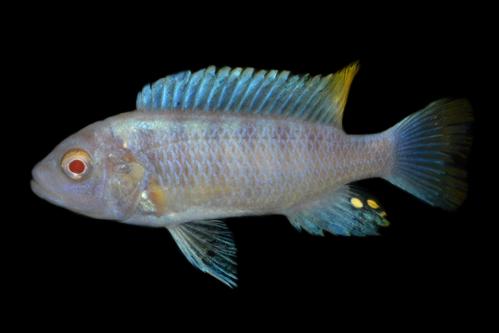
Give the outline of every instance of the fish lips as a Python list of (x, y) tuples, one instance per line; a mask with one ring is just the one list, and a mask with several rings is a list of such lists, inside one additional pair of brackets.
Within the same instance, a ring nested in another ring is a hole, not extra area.
[(33, 178), (30, 183), (32, 191), (38, 196), (43, 199), (55, 205), (62, 207), (64, 201), (60, 195), (52, 191), (46, 186), (43, 185), (43, 182), (40, 176), (38, 176), (36, 172), (33, 172)]
[(52, 174), (48, 172), (50, 166), (40, 162), (32, 171), (32, 178), (30, 185), (33, 192), (39, 197), (55, 205), (66, 209), (81, 215), (88, 216), (100, 219), (109, 219), (104, 215), (91, 209), (77, 206), (82, 203), (77, 201), (73, 198), (67, 197), (62, 193), (58, 193), (58, 191), (54, 190), (54, 182), (58, 182), (57, 181)]

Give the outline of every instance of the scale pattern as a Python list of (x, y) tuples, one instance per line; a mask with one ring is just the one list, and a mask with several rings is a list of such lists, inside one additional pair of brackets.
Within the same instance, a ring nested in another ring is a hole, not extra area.
[[(135, 131), (122, 130), (123, 139), (148, 171), (149, 177), (157, 179), (169, 198), (168, 212), (180, 212), (191, 207), (200, 207), (208, 209), (231, 210), (254, 214), (279, 213), (306, 200), (311, 200), (344, 184), (360, 179), (382, 175), (390, 161), (390, 138), (383, 135), (363, 136), (347, 136), (343, 131), (333, 127), (290, 119), (281, 119), (269, 117), (252, 117), (247, 115), (178, 113), (148, 113), (143, 115), (139, 125), (135, 124)], [(137, 121), (132, 118), (126, 121)]]

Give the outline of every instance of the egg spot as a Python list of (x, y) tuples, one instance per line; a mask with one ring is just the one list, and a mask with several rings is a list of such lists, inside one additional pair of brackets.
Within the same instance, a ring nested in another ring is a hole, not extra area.
[(350, 201), (352, 205), (352, 206), (358, 209), (362, 208), (363, 207), (363, 203), (362, 202), (359, 198), (353, 197), (353, 199), (352, 197)]
[(367, 202), (368, 206), (374, 209), (378, 209), (380, 207), (378, 203), (374, 200), (372, 199), (368, 199)]
[(384, 219), (380, 221), (379, 224), (382, 227), (386, 227), (390, 226), (390, 222), (388, 220)]
[(84, 162), (78, 159), (75, 159), (69, 163), (68, 167), (71, 172), (75, 174), (80, 174), (84, 172), (86, 168), (86, 166)]

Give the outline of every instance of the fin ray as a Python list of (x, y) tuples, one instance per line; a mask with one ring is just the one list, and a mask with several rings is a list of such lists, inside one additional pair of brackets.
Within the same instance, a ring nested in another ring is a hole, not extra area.
[(429, 204), (449, 210), (457, 208), (465, 199), (467, 190), (466, 177), (466, 171), (463, 167), (471, 146), (470, 125), (473, 119), (470, 103), (465, 100), (452, 100), (444, 99), (432, 103), (422, 110), (406, 118), (389, 130), (394, 138), (394, 164), (391, 171), (385, 178), (394, 184)]
[(181, 251), (192, 265), (205, 272), (213, 276), (230, 287), (235, 287), (237, 278), (236, 273), (236, 263), (235, 259), (236, 253), (236, 249), (230, 232), (222, 221), (215, 220), (208, 221), (190, 222), (173, 227), (167, 227), (178, 246)]
[(136, 108), (140, 111), (208, 111), (252, 113), (259, 113), (273, 115), (280, 115), (310, 121), (320, 122), (342, 128), (342, 116), (351, 83), (359, 65), (355, 63), (336, 73), (327, 76), (291, 75), (288, 71), (264, 70), (256, 71), (252, 68), (232, 68), (225, 67), (218, 70), (213, 66), (193, 73), (187, 71), (168, 76), (144, 87), (137, 97)]
[(303, 229), (313, 235), (323, 235), (323, 231), (327, 231), (333, 234), (347, 236), (358, 236), (377, 235), (378, 227), (386, 227), (389, 223), (386, 219), (386, 213), (373, 196), (367, 194), (360, 189), (351, 185), (344, 185), (335, 191), (317, 200), (308, 203), (304, 206), (292, 208), (284, 213), (288, 218), (293, 226), (299, 230)]

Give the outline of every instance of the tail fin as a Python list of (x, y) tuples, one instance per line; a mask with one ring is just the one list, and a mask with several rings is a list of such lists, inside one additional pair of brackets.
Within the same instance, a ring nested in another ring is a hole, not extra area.
[(422, 110), (406, 118), (392, 128), (394, 135), (394, 163), (391, 173), (385, 178), (392, 183), (403, 189), (429, 204), (449, 210), (456, 209), (465, 199), (467, 190), (466, 173), (464, 166), (471, 145), (470, 126), (473, 119), (471, 106), (467, 100), (461, 99), (457, 100), (440, 100), (432, 103)]

